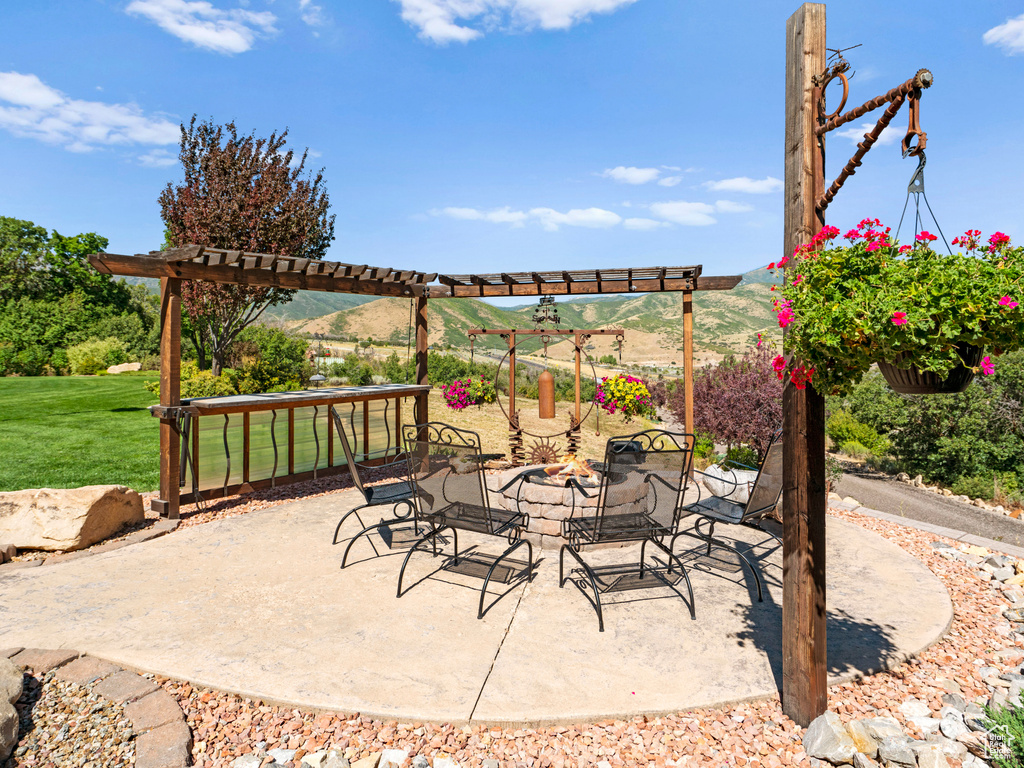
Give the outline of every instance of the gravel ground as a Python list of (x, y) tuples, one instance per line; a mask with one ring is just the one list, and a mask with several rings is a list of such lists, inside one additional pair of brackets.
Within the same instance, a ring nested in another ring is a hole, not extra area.
[(91, 687), (61, 681), (51, 672), (38, 678), (26, 672), (24, 676), (24, 693), (15, 706), (20, 716), (18, 745), (2, 768), (115, 768), (134, 765), (134, 736), (130, 722), (122, 706), (108, 701), (91, 691)]
[[(336, 747), (353, 760), (389, 748), (403, 748), (432, 759), (442, 753), (452, 757), (465, 768), (481, 766), (484, 759), (498, 759), (504, 767), (583, 766), (606, 760), (614, 766), (768, 766), (811, 765), (801, 746), (802, 729), (783, 714), (778, 698), (714, 710), (697, 710), (665, 716), (542, 728), (509, 728), (388, 722), (361, 717), (356, 713), (322, 713), (264, 705), (260, 702), (159, 677), (157, 681), (178, 700), (194, 733), (194, 758), (196, 766), (229, 766), (236, 756), (279, 748), (297, 750), (290, 765), (297, 766), (304, 753)], [(829, 704), (844, 722), (860, 717), (892, 715), (911, 733), (923, 736), (906, 720), (898, 705), (913, 696), (927, 703), (934, 714), (940, 713), (942, 694), (957, 690), (968, 700), (987, 701), (989, 693), (978, 672), (985, 664), (1013, 671), (1019, 666), (999, 661), (994, 652), (1012, 646), (1009, 624), (1000, 613), (1008, 604), (999, 592), (977, 578), (971, 565), (941, 557), (931, 545), (935, 536), (849, 512), (832, 512), (838, 517), (856, 523), (889, 539), (926, 564), (947, 585), (956, 614), (947, 636), (915, 658), (881, 674), (830, 688)]]

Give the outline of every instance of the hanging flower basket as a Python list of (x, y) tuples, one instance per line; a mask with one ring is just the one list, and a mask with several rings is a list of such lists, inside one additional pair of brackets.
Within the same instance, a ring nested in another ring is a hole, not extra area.
[[(936, 237), (925, 231), (916, 236), (914, 245), (899, 245), (877, 219), (866, 219), (843, 236), (849, 245), (836, 244), (840, 230), (828, 225), (793, 254), (802, 260), (789, 269), (785, 286), (773, 286), (773, 303), (780, 327), (788, 328), (785, 341), (786, 357), (778, 356), (773, 365), (780, 379), (788, 375), (798, 389), (810, 383), (820, 394), (847, 395), (876, 362), (895, 391), (913, 394), (962, 392), (976, 373), (994, 373), (992, 358), (982, 354), (986, 347), (994, 355), (1024, 347), (1024, 248), (1011, 246), (1009, 237), (997, 231), (983, 246), (977, 229), (951, 241), (963, 251), (943, 256), (931, 248)], [(778, 270), (790, 261), (789, 256), (768, 268)]]
[(957, 345), (957, 353), (962, 361), (944, 378), (932, 371), (924, 371), (913, 368), (899, 368), (900, 357), (893, 363), (879, 362), (878, 367), (889, 386), (896, 392), (902, 394), (953, 394), (963, 392), (974, 378), (974, 371), (981, 364), (983, 348), (970, 344), (962, 343)]

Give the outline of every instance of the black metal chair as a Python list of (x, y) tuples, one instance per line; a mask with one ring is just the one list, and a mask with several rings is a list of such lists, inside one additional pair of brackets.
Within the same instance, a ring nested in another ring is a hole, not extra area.
[[(673, 550), (677, 537), (684, 535), (696, 536), (707, 544), (706, 556), (710, 556), (713, 546), (731, 550), (747, 565), (753, 575), (757, 589), (759, 603), (763, 600), (761, 581), (756, 570), (750, 560), (734, 546), (714, 537), (715, 524), (740, 525), (756, 529), (774, 538), (781, 547), (782, 541), (778, 536), (760, 525), (764, 518), (777, 507), (783, 488), (783, 448), (780, 431), (774, 434), (758, 469), (735, 462), (730, 462), (735, 466), (757, 472), (757, 476), (750, 485), (748, 501), (743, 503), (728, 499), (741, 484), (736, 481), (718, 477), (714, 479), (726, 484), (728, 491), (724, 496), (712, 494), (706, 490), (699, 492), (698, 500), (682, 508), (683, 517), (695, 516), (692, 530), (680, 530), (673, 537), (671, 542)], [(706, 473), (695, 471), (699, 476), (708, 477)], [(701, 529), (702, 524), (707, 524), (707, 531)]]
[[(505, 537), (510, 544), (491, 565), (483, 581), (478, 609), (478, 618), (483, 618), (487, 587), (498, 564), (524, 544), (528, 551), (527, 580), (533, 579), (533, 549), (531, 543), (522, 537), (530, 519), (525, 513), (492, 507), (489, 499), (479, 434), (437, 422), (418, 425), (405, 425), (403, 432), (417, 519), (432, 529), (413, 544), (405, 559), (399, 574), (397, 596), (402, 597), (402, 584), (406, 567), (412, 555), (420, 545), (430, 541), (436, 558), (438, 537), (446, 530), (451, 530), (455, 551), (450, 563), (459, 564), (458, 530), (462, 530)], [(505, 486), (504, 490), (523, 479), (518, 476)]]
[[(343, 515), (336, 527), (332, 543), (339, 544), (338, 537), (344, 522), (353, 515), (362, 527), (359, 533), (350, 539), (344, 553), (341, 568), (345, 567), (348, 555), (355, 542), (365, 534), (398, 523), (412, 521), (417, 535), (419, 531), (418, 524), (414, 516), (413, 491), (412, 485), (406, 480), (397, 481), (370, 486), (364, 484), (361, 473), (365, 467), (355, 461), (351, 445), (341, 417), (333, 405), (330, 411), (346, 460), (355, 487), (363, 497), (364, 502)], [(367, 526), (359, 514), (360, 510), (380, 506), (391, 506), (393, 516)], [(405, 463), (405, 453), (399, 453), (387, 463)], [(400, 512), (399, 508), (404, 508), (404, 512)]]
[[(693, 439), (691, 435), (660, 430), (647, 430), (631, 435), (612, 438), (607, 443), (603, 465), (594, 465), (602, 472), (595, 507), (583, 507), (563, 522), (562, 536), (569, 541), (561, 547), (559, 559), (559, 586), (563, 587), (568, 578), (564, 570), (564, 556), (566, 551), (579, 563), (594, 592), (600, 632), (604, 630), (601, 590), (611, 587), (581, 556), (584, 545), (641, 541), (639, 572), (641, 580), (649, 569), (645, 567), (646, 546), (648, 541), (664, 552), (668, 559), (668, 573), (677, 564), (687, 585), (691, 618), (695, 619), (694, 597), (688, 574), (683, 564), (663, 541), (675, 533), (679, 521), (681, 504), (691, 468)], [(577, 489), (588, 495), (586, 489), (577, 484)], [(617, 577), (622, 574), (621, 569), (614, 572)]]

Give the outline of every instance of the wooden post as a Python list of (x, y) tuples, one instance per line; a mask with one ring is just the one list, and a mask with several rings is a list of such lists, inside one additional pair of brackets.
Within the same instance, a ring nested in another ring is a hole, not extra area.
[[(181, 278), (161, 278), (161, 337), (160, 404), (165, 407), (180, 405), (180, 392)], [(177, 417), (160, 418), (160, 498), (152, 501), (151, 506), (164, 518), (179, 519), (180, 473), (180, 436), (177, 426)]]
[[(787, 380), (783, 394), (784, 447), (783, 546), (783, 681), (782, 700), (784, 713), (804, 727), (827, 709), (825, 525), (826, 520), (824, 398), (810, 386), (800, 390)], [(824, 71), (826, 64), (826, 16), (824, 4), (806, 3), (787, 21), (785, 148), (785, 217), (784, 254), (791, 257), (797, 244), (806, 243), (825, 223), (817, 212), (814, 203), (824, 191), (824, 142), (815, 137), (817, 90), (811, 79)]]
[(509, 355), (509, 414), (514, 416), (516, 409), (515, 393), (516, 371), (516, 335), (514, 331), (511, 331), (508, 337)]
[(575, 336), (575, 350), (574, 354), (575, 364), (575, 382), (574, 389), (575, 411), (575, 423), (579, 425), (581, 417), (581, 383), (580, 379), (581, 373), (581, 337), (578, 332)]
[(684, 369), (684, 393), (685, 429), (687, 433), (694, 434), (694, 369), (693, 346), (693, 322), (692, 291), (683, 291), (683, 297)]
[[(416, 298), (415, 325), (415, 340), (416, 344), (415, 361), (415, 376), (417, 385), (428, 385), (428, 328), (427, 299), (424, 295)], [(415, 401), (414, 413), (415, 423), (424, 424), (429, 421), (429, 398), (427, 393), (417, 394)]]

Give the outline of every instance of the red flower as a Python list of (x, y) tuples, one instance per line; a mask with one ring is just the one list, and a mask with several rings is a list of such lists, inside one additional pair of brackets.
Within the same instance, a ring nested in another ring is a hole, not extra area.
[(894, 325), (900, 326), (904, 325), (908, 323), (907, 314), (901, 311), (895, 311), (892, 316), (891, 321)]
[(999, 249), (1010, 244), (1010, 237), (1002, 232), (995, 232), (989, 239), (990, 246), (995, 249)]
[(814, 368), (806, 368), (802, 366), (798, 366), (792, 370), (791, 380), (796, 388), (802, 390), (805, 388), (808, 383), (812, 383), (812, 376), (814, 372)]
[(901, 254), (911, 250), (913, 246), (912, 246), (908, 244), (906, 245), (900, 246), (899, 251)]
[(929, 242), (937, 240), (937, 236), (923, 230), (916, 236), (916, 240), (920, 242)]

